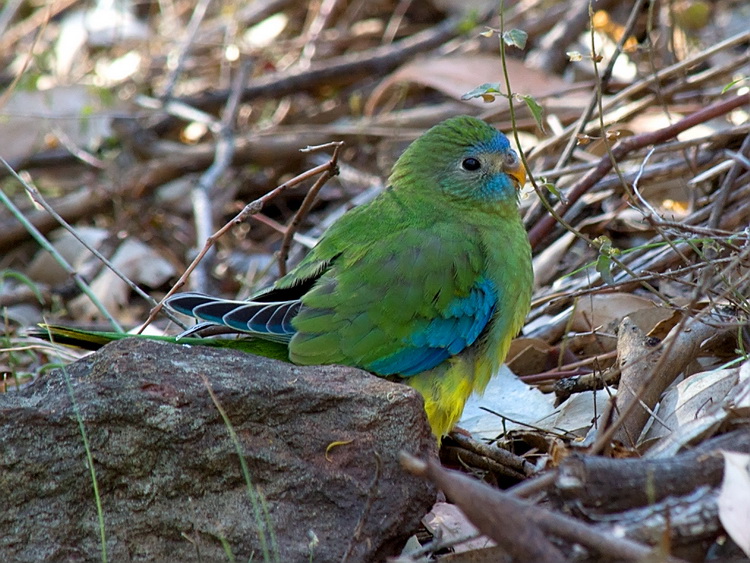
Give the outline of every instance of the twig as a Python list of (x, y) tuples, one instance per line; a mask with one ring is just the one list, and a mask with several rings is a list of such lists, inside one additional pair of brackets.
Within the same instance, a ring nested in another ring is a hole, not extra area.
[[(638, 0), (631, 11), (622, 36), (618, 42), (606, 68), (602, 74), (601, 79), (597, 84), (597, 90), (591, 98), (588, 105), (570, 133), (570, 137), (567, 145), (560, 157), (555, 168), (561, 168), (569, 162), (577, 143), (577, 136), (583, 132), (595, 109), (601, 106), (601, 90), (605, 88), (609, 82), (616, 62), (627, 40), (631, 36), (636, 25), (645, 0)], [(589, 20), (589, 2), (586, 2), (586, 13), (587, 23)], [(594, 31), (592, 26), (591, 32), (592, 44)], [(560, 49), (560, 53), (564, 56), (564, 49)], [(591, 57), (596, 57), (592, 49)], [(597, 9), (602, 9), (597, 4)], [(597, 63), (594, 61), (595, 69)]]
[[(714, 144), (718, 141), (726, 141), (750, 133), (750, 125), (740, 125), (721, 132), (713, 132), (709, 135), (691, 139), (666, 142), (659, 145), (647, 148), (647, 153), (657, 155), (665, 153), (671, 153), (684, 149), (710, 144)], [(538, 177), (542, 177), (548, 180), (569, 176), (576, 176), (591, 169), (590, 161), (576, 164), (571, 164), (561, 168), (548, 168), (534, 174)], [(646, 179), (658, 173), (668, 170), (672, 170), (680, 162), (685, 162), (683, 158), (657, 164), (644, 171), (642, 177)], [(626, 156), (621, 162), (639, 159), (643, 158), (642, 151), (634, 151), (634, 153)], [(701, 153), (704, 157), (708, 154), (708, 150), (712, 150), (715, 154), (715, 149), (709, 149)], [(602, 186), (608, 186), (606, 178), (602, 180)], [(702, 161), (702, 157), (698, 156), (699, 166)], [(698, 176), (690, 181), (697, 182)], [(727, 167), (732, 165), (728, 163)]]
[(0, 36), (2, 38), (8, 25), (13, 19), (18, 10), (23, 3), (23, 0), (8, 0), (0, 12)]
[[(480, 531), (508, 549), (514, 549), (517, 555), (527, 556), (525, 560), (543, 560), (538, 558), (529, 559), (527, 550), (536, 549), (547, 544), (546, 536), (553, 535), (574, 543), (578, 543), (607, 556), (618, 559), (643, 560), (651, 556), (652, 550), (647, 546), (592, 527), (567, 516), (549, 511), (502, 492), (456, 471), (445, 470), (431, 460), (423, 461), (401, 452), (401, 461), (407, 471), (415, 475), (430, 479), (455, 500)], [(541, 557), (550, 556), (547, 552), (537, 554)], [(670, 556), (666, 561), (677, 561)], [(528, 545), (537, 539), (536, 545)], [(564, 560), (557, 558), (544, 560)]]
[(80, 0), (57, 0), (50, 3), (45, 2), (42, 6), (29, 17), (10, 29), (0, 36), (0, 53), (14, 53), (14, 44), (40, 26), (46, 26), (48, 21), (79, 1)]
[(56, 127), (53, 131), (56, 138), (67, 151), (77, 159), (91, 167), (103, 170), (106, 168), (106, 163), (93, 155), (77, 146), (67, 133), (62, 128)]
[(557, 470), (550, 470), (543, 474), (530, 478), (511, 487), (505, 490), (507, 494), (521, 498), (528, 498), (547, 490), (550, 486), (554, 484), (557, 474)]
[(408, 559), (398, 558), (393, 563), (419, 563), (430, 560), (423, 557), (429, 554), (436, 553), (448, 548), (452, 548), (463, 543), (473, 540), (481, 536), (477, 531), (456, 537), (447, 538), (435, 537), (420, 548), (409, 552)]
[[(633, 374), (627, 377), (623, 376), (616, 402), (610, 402), (606, 411), (602, 416), (603, 420), (611, 420), (611, 423), (602, 425), (595, 442), (590, 449), (590, 453), (598, 453), (608, 446), (613, 438), (627, 445), (634, 445), (649, 416), (648, 410), (636, 408), (642, 405), (652, 409), (662, 391), (684, 368), (695, 356), (702, 342), (711, 336), (723, 332), (700, 319), (701, 314), (691, 318), (686, 315), (670, 332), (668, 336), (657, 346), (643, 353), (643, 347), (624, 344), (623, 348), (638, 354), (635, 358), (631, 353), (620, 359), (621, 369)], [(621, 324), (624, 340), (632, 339), (631, 333), (639, 330), (626, 316)], [(725, 321), (722, 325), (725, 331), (732, 328)]]
[[(568, 45), (575, 40), (585, 30), (589, 20), (589, 0), (579, 0), (575, 2), (569, 2), (569, 7), (564, 17), (560, 19), (554, 27), (544, 37), (540, 42), (536, 50), (530, 54), (528, 62), (532, 67), (552, 73), (560, 73), (569, 61), (566, 53)], [(608, 0), (596, 3), (597, 9), (607, 10), (614, 2)]]
[[(618, 161), (634, 150), (670, 139), (680, 133), (694, 126), (729, 112), (750, 102), (750, 94), (742, 94), (713, 104), (686, 117), (674, 124), (657, 131), (645, 133), (624, 139), (619, 142), (613, 147), (611, 156), (607, 154), (601, 158), (595, 167), (573, 186), (567, 196), (567, 202), (558, 204), (556, 212), (561, 216), (584, 194), (594, 186), (612, 167), (612, 159)], [(549, 215), (543, 217), (531, 230), (529, 234), (532, 248), (536, 248), (551, 231), (556, 221), (554, 217)]]
[[(0, 109), (4, 107), (12, 95), (21, 79), (29, 66), (34, 59), (35, 55), (34, 51), (46, 27), (52, 16), (50, 7), (45, 10), (40, 12), (45, 16), (43, 20), (40, 24), (40, 28), (35, 36), (28, 54), (24, 57), (22, 66), (18, 71), (9, 85), (0, 97)], [(0, 46), (0, 53), (4, 52)]]
[(139, 94), (134, 100), (139, 106), (149, 110), (162, 110), (170, 115), (186, 121), (196, 122), (207, 126), (209, 130), (215, 133), (219, 133), (220, 125), (217, 119), (210, 113), (188, 105), (184, 102), (175, 99), (167, 100), (158, 99), (144, 94)]
[[(496, 411), (488, 407), (480, 406), (480, 410), (487, 412), (503, 420), (503, 424), (507, 421), (517, 425), (523, 426), (529, 428), (538, 432), (562, 438), (569, 438), (570, 436), (566, 436), (567, 431), (553, 431), (531, 423), (524, 422), (518, 419), (513, 418)], [(497, 440), (498, 438), (493, 439)]]
[[(176, 52), (176, 63), (167, 78), (162, 98), (167, 99), (172, 98), (172, 92), (182, 71), (188, 51), (193, 42), (199, 27), (205, 16), (206, 12), (211, 0), (198, 0), (190, 19), (184, 36)], [(175, 56), (175, 53), (169, 56)], [(230, 89), (229, 95), (232, 95)]]
[[(240, 65), (233, 84), (232, 93), (227, 102), (217, 134), (218, 138), (214, 161), (200, 178), (197, 184), (191, 192), (196, 230), (196, 241), (206, 240), (214, 230), (212, 210), (210, 193), (232, 162), (234, 157), (235, 149), (233, 125), (239, 106), (240, 93), (249, 73), (251, 64), (247, 62)], [(207, 291), (209, 286), (210, 272), (213, 264), (214, 252), (210, 251), (196, 269), (196, 277), (193, 283), (195, 289), (199, 291)]]
[(750, 431), (739, 429), (706, 441), (695, 448), (677, 454), (669, 452), (659, 457), (653, 457), (650, 450), (647, 458), (612, 458), (574, 454), (562, 460), (557, 469), (558, 474), (555, 485), (556, 497), (567, 505), (588, 508), (599, 514), (608, 514), (656, 503), (665, 498), (683, 496), (702, 486), (715, 487), (721, 484), (724, 462), (719, 451), (728, 450), (750, 453)]
[(311, 63), (315, 57), (320, 36), (324, 29), (328, 26), (340, 0), (321, 0), (317, 13), (311, 22), (304, 37), (304, 46), (297, 62), (297, 67), (304, 70), (309, 69)]
[(502, 448), (481, 443), (474, 439), (456, 432), (451, 434), (451, 439), (464, 449), (485, 457), (490, 459), (505, 467), (509, 467), (515, 471), (522, 474), (527, 477), (533, 475), (537, 471), (533, 464), (522, 457)]
[[(297, 68), (260, 77), (244, 89), (242, 96), (243, 102), (266, 96), (278, 98), (342, 77), (348, 82), (357, 77), (374, 74), (383, 75), (417, 54), (440, 45), (459, 33), (461, 18), (453, 17), (434, 27), (414, 35), (391, 45), (381, 46), (365, 51), (331, 58), (319, 63), (313, 63), (305, 70)], [(208, 93), (179, 99), (188, 105), (205, 109), (220, 106), (229, 96), (228, 90), (217, 90)]]
[[(73, 226), (57, 213), (57, 211), (49, 204), (34, 186), (28, 184), (19, 178), (25, 188), (34, 202), (43, 208), (58, 224), (64, 228), (103, 264), (118, 277), (134, 292), (141, 297), (153, 307), (157, 304), (156, 300), (140, 288), (136, 283), (131, 280), (116, 266), (107, 258), (80, 236)], [(167, 317), (182, 328), (186, 328), (185, 324), (178, 318), (170, 312), (167, 312)], [(97, 300), (93, 302), (99, 308), (104, 306)], [(118, 325), (114, 325), (118, 330), (122, 331)], [(49, 252), (55, 251), (53, 247)], [(105, 315), (109, 319), (109, 315)]]
[[(233, 15), (237, 23), (242, 27), (247, 28), (259, 23), (273, 15), (283, 10), (289, 5), (293, 5), (296, 0), (255, 0), (248, 3), (242, 3), (235, 6), (236, 11)], [(217, 18), (217, 20), (210, 20), (205, 22), (202, 30), (209, 34), (216, 33), (222, 30), (227, 24), (221, 18)]]
[(396, 36), (399, 27), (406, 13), (411, 5), (413, 0), (399, 0), (399, 3), (393, 11), (384, 31), (382, 41), (383, 44), (388, 44), (392, 43)]
[[(602, 140), (613, 169), (618, 178), (623, 189), (632, 201), (636, 201), (635, 193), (635, 182), (632, 191), (620, 168), (618, 159), (614, 156), (604, 120), (603, 99), (602, 91), (604, 82), (610, 78), (614, 63), (614, 59), (610, 61), (604, 75), (600, 78), (598, 67), (598, 56), (596, 52), (595, 37), (593, 29), (593, 11), (592, 14), (592, 29), (590, 35), (593, 70), (596, 79), (595, 100), (599, 115), (599, 126), (603, 134)], [(664, 234), (652, 215), (660, 218), (653, 208), (644, 200), (645, 206), (648, 212), (639, 210), (645, 219), (678, 255), (685, 259), (679, 250), (669, 238)], [(639, 0), (631, 13), (629, 23), (632, 29), (636, 22), (636, 18), (640, 13), (643, 1)], [(646, 283), (645, 286), (653, 293), (661, 297), (660, 293), (650, 284)], [(619, 49), (623, 46), (627, 38), (624, 34), (618, 45)], [(642, 168), (650, 155), (649, 153), (640, 168)], [(668, 304), (668, 299), (662, 297), (664, 302)]]
[(282, 192), (303, 182), (312, 177), (325, 172), (332, 166), (331, 161), (313, 168), (276, 187), (275, 189), (245, 206), (237, 215), (207, 239), (203, 248), (171, 289), (164, 297), (151, 311), (148, 318), (139, 330), (139, 334), (155, 319), (163, 307), (165, 300), (181, 288), (199, 263), (215, 242), (233, 227), (242, 223), (250, 216), (260, 212), (267, 203), (275, 198)]
[[(716, 200), (713, 203), (713, 208), (707, 224), (709, 228), (717, 228), (719, 224), (732, 188), (741, 170), (741, 163), (735, 160), (720, 186)], [(747, 135), (742, 143), (739, 154), (745, 157), (750, 156), (750, 135)]]
[[(108, 268), (131, 289), (153, 307), (156, 306), (156, 300), (143, 290), (133, 281), (128, 277), (104, 255), (91, 245), (82, 237), (78, 233), (73, 226), (60, 216), (54, 209), (42, 196), (34, 186), (24, 184), (24, 186), (35, 203), (39, 204), (52, 217), (93, 255), (98, 260)], [(179, 318), (168, 311), (166, 316), (172, 321), (182, 328), (186, 328), (185, 324)]]
[(472, 451), (452, 446), (446, 446), (444, 445), (441, 450), (441, 460), (445, 463), (452, 464), (458, 464), (467, 469), (489, 471), (501, 476), (519, 481), (523, 481), (526, 476), (522, 473), (492, 459)]
[[(23, 214), (6, 195), (4, 191), (0, 189), (0, 200), (21, 223), (27, 231), (36, 241), (41, 247), (49, 252), (53, 258), (71, 277), (82, 292), (87, 295), (103, 316), (107, 319), (118, 332), (123, 332), (122, 328), (116, 320), (106, 309), (93, 292), (89, 286), (78, 273), (53, 246), (36, 227), (27, 220)], [(13, 177), (18, 181), (31, 193), (33, 190), (10, 166), (1, 156), (0, 161), (8, 170)]]
[(330, 166), (316, 181), (305, 197), (300, 207), (293, 217), (287, 229), (285, 230), (278, 258), (279, 273), (283, 276), (287, 273), (286, 264), (290, 247), (295, 234), (300, 224), (311, 208), (318, 193), (329, 179), (338, 174), (338, 159), (339, 153), (344, 144), (343, 142), (337, 141), (314, 147), (308, 147), (301, 152), (309, 152), (332, 146), (334, 147), (334, 152), (329, 162)]
[[(604, 110), (607, 111), (624, 101), (631, 98), (652, 87), (654, 83), (663, 81), (692, 68), (722, 51), (727, 50), (747, 42), (750, 38), (750, 31), (745, 31), (729, 38), (684, 60), (662, 70), (622, 90), (604, 103)], [(529, 158), (533, 159), (551, 147), (556, 145), (562, 140), (570, 137), (576, 129), (576, 123), (570, 125), (557, 135), (538, 144), (530, 153)], [(737, 60), (744, 60), (747, 56), (743, 54)], [(591, 117), (597, 117), (594, 113)], [(736, 66), (736, 62), (731, 63)]]

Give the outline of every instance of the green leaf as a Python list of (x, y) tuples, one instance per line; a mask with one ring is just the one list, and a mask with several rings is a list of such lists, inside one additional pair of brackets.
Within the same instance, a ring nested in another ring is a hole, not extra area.
[(521, 99), (524, 101), (531, 112), (534, 119), (541, 131), (545, 131), (542, 119), (543, 115), (543, 108), (532, 96), (528, 95), (520, 95)]
[(721, 94), (724, 94), (734, 86), (739, 83), (747, 80), (748, 78), (747, 77), (743, 77), (733, 81), (728, 84), (722, 89)]
[(490, 101), (494, 100), (495, 94), (503, 96), (507, 96), (501, 91), (501, 85), (498, 81), (497, 83), (485, 83), (470, 91), (462, 95), (461, 99), (464, 100), (480, 97), (484, 99), (484, 101)]
[(545, 182), (539, 186), (547, 190), (555, 196), (561, 201), (565, 202), (566, 199), (562, 193), (557, 189), (556, 185), (550, 182)]
[(615, 284), (612, 272), (613, 262), (612, 257), (620, 254), (620, 250), (612, 247), (612, 242), (607, 236), (601, 236), (594, 239), (592, 242), (599, 250), (599, 255), (596, 261), (595, 268), (605, 282), (610, 285)]
[(512, 29), (503, 33), (502, 37), (504, 42), (508, 46), (513, 46), (518, 48), (522, 50), (524, 49), (527, 41), (528, 35), (525, 31), (518, 29)]
[(92, 95), (97, 97), (100, 102), (104, 105), (108, 107), (112, 107), (117, 101), (117, 96), (114, 89), (109, 88), (97, 87), (92, 86), (88, 88)]
[(45, 300), (40, 290), (34, 281), (23, 273), (13, 270), (0, 270), (0, 288), (2, 288), (2, 281), (7, 278), (12, 279), (28, 287), (37, 299), (40, 304), (44, 304)]
[(614, 278), (611, 269), (612, 265), (612, 261), (610, 256), (606, 254), (600, 254), (596, 261), (596, 270), (601, 276), (605, 283), (609, 285), (614, 285)]

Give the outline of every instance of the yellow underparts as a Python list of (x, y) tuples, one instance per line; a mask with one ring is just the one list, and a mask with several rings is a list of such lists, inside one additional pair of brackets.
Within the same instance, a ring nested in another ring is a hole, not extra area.
[(477, 358), (472, 353), (454, 357), (433, 369), (407, 378), (404, 382), (420, 392), (424, 399), (427, 416), (432, 431), (439, 440), (453, 429), (461, 416), (466, 402), (473, 392), (483, 392), (498, 363), (481, 356)]
[(482, 393), (504, 359), (510, 346), (511, 337), (507, 334), (500, 341), (498, 346), (491, 352), (475, 349), (465, 350), (461, 355), (453, 357), (433, 369), (407, 378), (403, 381), (421, 393), (424, 398), (424, 406), (430, 426), (438, 441), (451, 431), (461, 417), (466, 403), (472, 393)]

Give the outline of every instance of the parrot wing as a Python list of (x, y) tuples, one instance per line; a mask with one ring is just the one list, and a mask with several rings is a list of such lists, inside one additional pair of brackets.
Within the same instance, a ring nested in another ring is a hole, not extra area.
[(494, 283), (483, 275), (484, 258), (481, 245), (466, 227), (447, 224), (430, 229), (410, 228), (402, 229), (363, 247), (350, 246), (324, 260), (311, 256), (273, 288), (257, 294), (250, 301), (226, 300), (195, 293), (177, 294), (168, 300), (169, 306), (177, 311), (277, 342), (289, 342), (291, 361), (302, 364), (342, 364), (358, 366), (378, 374), (408, 376), (433, 368), (472, 345), (482, 333), (495, 313), (498, 293)]
[(410, 376), (432, 368), (469, 347), (477, 340), (493, 317), (498, 299), (498, 291), (493, 281), (484, 276), (485, 260), (484, 250), (477, 234), (469, 226), (445, 223), (423, 228), (405, 227), (359, 248), (346, 248), (328, 262), (314, 286), (301, 297), (301, 308), (292, 323), (297, 332), (290, 342), (290, 360), (303, 364), (341, 363), (358, 366), (381, 375)]

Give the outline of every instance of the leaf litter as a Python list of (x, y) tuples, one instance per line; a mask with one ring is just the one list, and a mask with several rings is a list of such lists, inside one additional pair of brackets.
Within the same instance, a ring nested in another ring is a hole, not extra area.
[[(461, 425), (478, 445), (445, 442), (462, 462), (449, 464), (477, 477), (476, 485), (509, 490), (509, 496), (548, 503), (523, 505), (524, 524), (504, 515), (514, 501), (447, 484), (449, 504), (436, 504), (435, 515), (475, 499), (466, 514), (474, 525), (427, 520), (437, 560), (452, 552), (524, 555), (514, 543), (528, 543), (538, 527), (555, 540), (546, 555), (562, 550), (567, 558), (673, 556), (700, 561), (734, 544), (747, 555), (748, 372), (750, 268), (749, 12), (744, 2), (725, 0), (709, 4), (698, 1), (659, 7), (659, 15), (612, 4), (591, 19), (571, 2), (507, 4), (502, 26), (495, 5), (467, 17), (462, 3), (340, 2), (327, 14), (320, 5), (269, 1), (209, 10), (200, 18), (190, 2), (174, 12), (124, 7), (122, 32), (65, 43), (81, 18), (65, 11), (58, 27), (40, 8), (10, 15), (0, 39), (10, 90), (0, 99), (0, 136), (16, 141), (0, 147), (0, 155), (38, 189), (52, 207), (153, 297), (161, 298), (202, 245), (195, 232), (212, 232), (249, 202), (326, 159), (297, 149), (344, 139), (339, 178), (330, 180), (292, 234), (311, 243), (340, 211), (383, 189), (380, 180), (405, 144), (429, 126), (457, 112), (479, 115), (509, 134), (515, 124), (537, 190), (520, 201), (534, 243), (535, 299), (523, 333), (486, 393), (468, 403)], [(3, 209), (0, 215), (3, 278), (0, 293), (7, 341), (2, 362), (6, 389), (27, 382), (57, 352), (27, 349), (23, 329), (43, 318), (66, 323), (101, 322), (101, 312), (40, 254), (24, 226)], [(269, 283), (280, 271), (275, 257), (304, 194), (290, 189), (273, 200), (253, 219), (227, 231), (208, 258), (198, 288), (233, 297)], [(143, 321), (152, 306), (75, 246), (69, 259), (90, 283), (96, 297), (126, 326)], [(60, 224), (30, 201), (23, 188), (6, 174), (3, 187), (30, 223), (47, 235)], [(669, 475), (675, 463), (685, 487), (678, 492), (659, 480), (647, 487), (633, 477), (646, 470)], [(197, 186), (214, 161), (221, 166), (208, 189), (209, 213), (193, 210)], [(450, 548), (450, 540), (476, 526), (498, 545)], [(535, 478), (519, 483), (493, 465), (511, 462), (532, 464)], [(564, 492), (581, 486), (598, 494), (571, 501)], [(220, 163), (220, 138), (234, 144), (233, 158)], [(399, 560), (415, 561), (430, 554), (428, 539), (421, 548)], [(246, 59), (248, 79), (240, 88), (232, 81)], [(650, 501), (629, 505), (618, 500), (638, 497), (647, 488)], [(291, 263), (304, 255), (304, 244), (290, 246)], [(445, 23), (453, 17), (471, 32), (461, 34)], [(578, 516), (576, 521), (556, 519), (558, 508)], [(82, 14), (92, 22), (102, 15), (92, 8)], [(57, 56), (29, 58), (32, 49)], [(237, 87), (236, 108), (225, 111)], [(509, 76), (513, 95), (508, 96), (503, 68)], [(507, 519), (492, 523), (481, 512)], [(705, 516), (690, 528), (692, 513)]]

